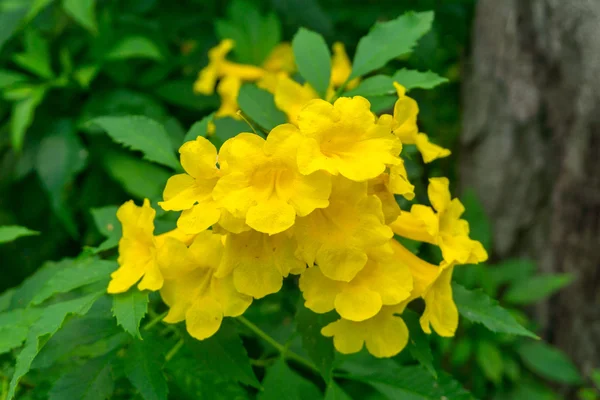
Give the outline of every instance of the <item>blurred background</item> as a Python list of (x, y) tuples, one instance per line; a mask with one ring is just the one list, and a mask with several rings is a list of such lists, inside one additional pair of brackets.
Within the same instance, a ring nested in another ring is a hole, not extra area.
[[(468, 287), (482, 287), (545, 340), (537, 343), (492, 334), (479, 326), (462, 323), (457, 341), (436, 340), (442, 364), (479, 398), (546, 399), (570, 397), (588, 400), (599, 398), (600, 363), (600, 0), (381, 0), (377, 1), (319, 0), (208, 1), (204, 0), (0, 0), (0, 225), (23, 225), (42, 233), (0, 247), (0, 292), (19, 284), (45, 262), (79, 254), (82, 247), (98, 244), (102, 237), (95, 224), (92, 209), (146, 196), (159, 199), (169, 172), (112, 142), (106, 135), (87, 126), (86, 121), (101, 115), (142, 114), (165, 124), (174, 143), (180, 143), (189, 127), (219, 106), (217, 96), (196, 96), (191, 89), (198, 72), (207, 62), (207, 51), (238, 26), (249, 41), (237, 47), (235, 56), (259, 63), (267, 52), (260, 40), (288, 41), (301, 25), (322, 34), (328, 42), (342, 41), (351, 57), (358, 41), (375, 22), (393, 18), (408, 10), (435, 10), (435, 24), (410, 57), (397, 60), (395, 65), (434, 71), (450, 81), (432, 91), (410, 91), (421, 107), (419, 125), (435, 142), (452, 150), (453, 156), (425, 166), (416, 162), (408, 164), (411, 180), (419, 182), (417, 196), (425, 197), (425, 175), (447, 176), (458, 185), (453, 190), (465, 203), (474, 238), (480, 240), (492, 255), (488, 265), (458, 269), (455, 278)], [(276, 31), (261, 31), (275, 17)]]

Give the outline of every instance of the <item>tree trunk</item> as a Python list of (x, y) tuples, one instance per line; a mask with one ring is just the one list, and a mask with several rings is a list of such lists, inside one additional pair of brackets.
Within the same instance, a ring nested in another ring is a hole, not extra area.
[(511, 257), (529, 257), (536, 261), (541, 272), (568, 272), (576, 274), (576, 281), (537, 309), (536, 315), (543, 328), (543, 337), (563, 349), (586, 374), (600, 366), (600, 0), (479, 0), (474, 29), (472, 56), (463, 93), (464, 117), (461, 141), (461, 187), (474, 187), (494, 225), (493, 256), (500, 259)]

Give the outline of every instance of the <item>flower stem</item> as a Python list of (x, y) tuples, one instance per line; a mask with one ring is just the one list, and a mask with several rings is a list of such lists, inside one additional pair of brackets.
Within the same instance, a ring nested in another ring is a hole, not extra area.
[(166, 355), (165, 357), (165, 361), (168, 362), (172, 359), (175, 354), (179, 351), (184, 344), (184, 340), (182, 339), (180, 339)]
[(260, 338), (261, 338), (275, 348), (283, 357), (296, 362), (311, 370), (320, 376), (320, 371), (313, 363), (299, 355), (290, 350), (278, 342), (257, 326), (253, 323), (241, 315), (237, 320), (244, 325)]
[(153, 319), (143, 326), (142, 330), (148, 330), (150, 329), (162, 321), (162, 320), (168, 313), (168, 311), (166, 311), (153, 317)]

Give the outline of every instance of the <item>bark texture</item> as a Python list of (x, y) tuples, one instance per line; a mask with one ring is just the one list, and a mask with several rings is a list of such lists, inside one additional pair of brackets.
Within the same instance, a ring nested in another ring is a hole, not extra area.
[(473, 35), (473, 48), (464, 90), (464, 117), (461, 141), (461, 186), (475, 189), (494, 225), (494, 256), (499, 259), (516, 256), (529, 257), (537, 261), (539, 270), (546, 272), (571, 272), (577, 274), (576, 282), (537, 309), (538, 318), (544, 329), (544, 337), (566, 351), (586, 374), (593, 368), (600, 368), (600, 0), (479, 0)]

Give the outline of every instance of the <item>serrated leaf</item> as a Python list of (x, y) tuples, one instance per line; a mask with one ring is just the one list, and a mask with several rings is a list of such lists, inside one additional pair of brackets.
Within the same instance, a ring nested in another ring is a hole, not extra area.
[(203, 137), (207, 137), (208, 128), (209, 124), (213, 119), (215, 113), (211, 113), (198, 122), (194, 123), (187, 133), (184, 138), (184, 142), (196, 140), (196, 138), (200, 136)]
[(117, 320), (117, 324), (123, 327), (124, 330), (133, 336), (141, 339), (139, 328), (141, 321), (147, 312), (149, 299), (148, 292), (146, 291), (140, 291), (134, 287), (127, 292), (113, 295), (113, 304), (112, 311)]
[(139, 199), (148, 198), (152, 200), (157, 199), (162, 199), (162, 193), (166, 183), (171, 174), (163, 167), (141, 159), (135, 156), (112, 151), (107, 151), (103, 156), (103, 165), (110, 176), (120, 184), (127, 193)]
[(433, 354), (432, 354), (428, 335), (425, 334), (420, 326), (419, 317), (416, 313), (410, 310), (405, 310), (402, 315), (402, 317), (409, 329), (409, 340), (407, 347), (412, 357), (418, 361), (433, 377), (437, 379), (437, 372), (433, 365)]
[(331, 380), (327, 386), (325, 394), (324, 400), (352, 400), (352, 398), (333, 380)]
[(464, 317), (474, 322), (480, 323), (493, 332), (505, 333), (530, 337), (537, 338), (537, 336), (520, 325), (507, 310), (501, 307), (498, 302), (492, 299), (479, 289), (474, 291), (468, 290), (459, 284), (453, 283), (452, 287), (453, 291), (454, 300), (458, 308), (459, 313)]
[(303, 347), (309, 356), (319, 369), (326, 382), (331, 381), (331, 376), (335, 354), (332, 341), (322, 335), (320, 330), (329, 323), (335, 321), (337, 318), (334, 313), (326, 314), (318, 314), (311, 311), (301, 304), (298, 307), (295, 318), (297, 326), (297, 331), (301, 334)]
[(504, 368), (503, 363), (502, 356), (498, 348), (493, 344), (486, 341), (478, 342), (476, 353), (476, 361), (486, 378), (498, 385), (501, 381)]
[(248, 356), (234, 325), (230, 320), (225, 320), (217, 333), (210, 338), (200, 341), (187, 337), (187, 345), (197, 361), (200, 365), (211, 369), (220, 375), (225, 376), (250, 386), (261, 389), (261, 385), (254, 374)]
[(448, 82), (447, 78), (442, 77), (431, 71), (422, 72), (417, 70), (411, 70), (404, 68), (397, 71), (392, 77), (392, 81), (399, 83), (406, 88), (407, 91), (416, 88), (431, 89), (441, 84)]
[(362, 76), (382, 67), (391, 60), (399, 56), (410, 52), (422, 36), (430, 30), (434, 16), (433, 12), (408, 12), (393, 20), (385, 22), (376, 23), (369, 33), (359, 41), (353, 63), (350, 79)]
[(172, 150), (171, 143), (168, 134), (163, 126), (157, 122), (149, 118), (141, 116), (128, 116), (110, 117), (106, 116), (93, 119), (88, 123), (97, 125), (104, 129), (114, 141), (134, 150), (138, 150), (143, 153), (145, 159), (176, 169), (178, 168), (179, 163)]
[(7, 243), (17, 239), (21, 237), (39, 235), (39, 232), (31, 230), (27, 228), (20, 226), (12, 225), (14, 226), (0, 226), (0, 243)]
[(263, 128), (268, 132), (276, 126), (287, 122), (286, 115), (275, 106), (274, 98), (272, 94), (252, 84), (244, 84), (239, 91), (238, 99), (238, 103), (242, 112)]
[(114, 388), (114, 383), (111, 371), (111, 357), (103, 357), (101, 358), (93, 359), (81, 366), (70, 370), (59, 378), (48, 393), (50, 400), (78, 399), (79, 400), (103, 400), (111, 398)]
[(76, 260), (71, 267), (61, 270), (54, 274), (36, 294), (31, 301), (31, 304), (36, 305), (40, 304), (54, 295), (61, 293), (65, 293), (87, 285), (105, 280), (108, 282), (110, 274), (118, 267), (115, 261), (100, 260), (92, 258), (86, 258), (81, 260)]
[(66, 13), (71, 16), (74, 20), (92, 33), (97, 33), (97, 26), (95, 12), (96, 0), (63, 0), (63, 7)]
[(101, 294), (95, 293), (83, 297), (50, 305), (44, 311), (38, 320), (34, 323), (29, 332), (27, 340), (24, 347), (18, 355), (16, 360), (15, 371), (10, 382), (6, 398), (10, 400), (14, 398), (16, 389), (21, 379), (29, 370), (34, 359), (41, 349), (46, 343), (48, 339), (58, 331), (69, 314), (80, 315), (84, 315), (91, 307)]
[(376, 76), (369, 77), (361, 81), (357, 87), (344, 93), (344, 95), (349, 97), (359, 95), (364, 97), (369, 96), (377, 96), (392, 95), (396, 93), (393, 85), (393, 81), (391, 77), (384, 75), (374, 75)]
[(24, 37), (25, 51), (21, 53), (13, 54), (12, 60), (21, 67), (43, 79), (48, 80), (54, 78), (54, 73), (52, 69), (49, 44), (46, 38), (33, 29), (28, 29), (25, 33)]
[(74, 239), (79, 235), (72, 208), (68, 206), (65, 191), (67, 187), (86, 166), (88, 152), (74, 130), (74, 126), (71, 120), (57, 120), (50, 130), (50, 134), (44, 137), (39, 146), (35, 161), (35, 169), (44, 189), (48, 194), (53, 211), (59, 218)]
[(385, 369), (382, 367), (376, 370), (365, 371), (364, 373), (342, 374), (344, 378), (368, 383), (390, 399), (415, 400), (438, 400), (442, 398), (457, 400), (469, 400), (473, 399), (472, 395), (467, 391), (456, 381), (446, 374), (442, 373), (437, 381), (420, 366), (401, 366), (391, 362), (385, 364)]
[(107, 60), (125, 60), (135, 58), (151, 59), (152, 60), (161, 61), (163, 57), (157, 45), (148, 38), (143, 36), (129, 36), (121, 40), (110, 50), (106, 56)]
[(535, 269), (535, 265), (533, 261), (525, 259), (509, 259), (501, 262), (501, 263), (493, 265), (486, 269), (486, 272), (483, 276), (482, 283), (487, 293), (491, 296), (495, 296), (500, 286), (513, 282), (524, 280), (534, 273)]
[(42, 312), (42, 310), (37, 308), (27, 308), (25, 309), (18, 309), (0, 313), (0, 354), (5, 353), (15, 348), (20, 347), (27, 337), (31, 325), (38, 319)]
[(142, 396), (146, 400), (167, 400), (168, 389), (165, 377), (162, 370), (164, 362), (164, 355), (160, 353), (150, 340), (137, 340), (132, 343), (125, 359), (125, 375)]
[(9, 309), (27, 308), (31, 303), (31, 301), (44, 286), (49, 279), (57, 273), (65, 268), (70, 267), (73, 263), (73, 259), (64, 259), (57, 262), (48, 261), (33, 274), (26, 278), (24, 282), (16, 289), (11, 298)]
[(116, 216), (118, 208), (117, 206), (107, 206), (99, 208), (94, 208), (90, 210), (96, 227), (100, 233), (106, 237), (106, 240), (96, 248), (96, 253), (116, 247), (120, 239), (122, 232), (122, 227)]
[(322, 98), (325, 98), (329, 85), (331, 74), (331, 54), (326, 42), (321, 35), (301, 27), (292, 40), (292, 44), (295, 62), (299, 72), (302, 76)]
[(316, 399), (322, 396), (317, 387), (311, 382), (303, 378), (288, 367), (283, 358), (279, 358), (277, 362), (267, 369), (265, 378), (263, 382), (264, 389), (258, 396), (258, 400), (279, 400), (283, 399), (290, 400)]
[(564, 273), (566, 274), (553, 274), (534, 276), (517, 282), (510, 286), (502, 299), (510, 304), (530, 304), (543, 299), (551, 295), (573, 282), (574, 278), (572, 274)]
[(581, 376), (578, 370), (565, 354), (558, 349), (551, 346), (541, 341), (529, 342), (523, 344), (517, 349), (518, 353), (522, 360), (529, 369), (541, 376), (552, 381), (569, 384), (576, 384), (581, 382)]

